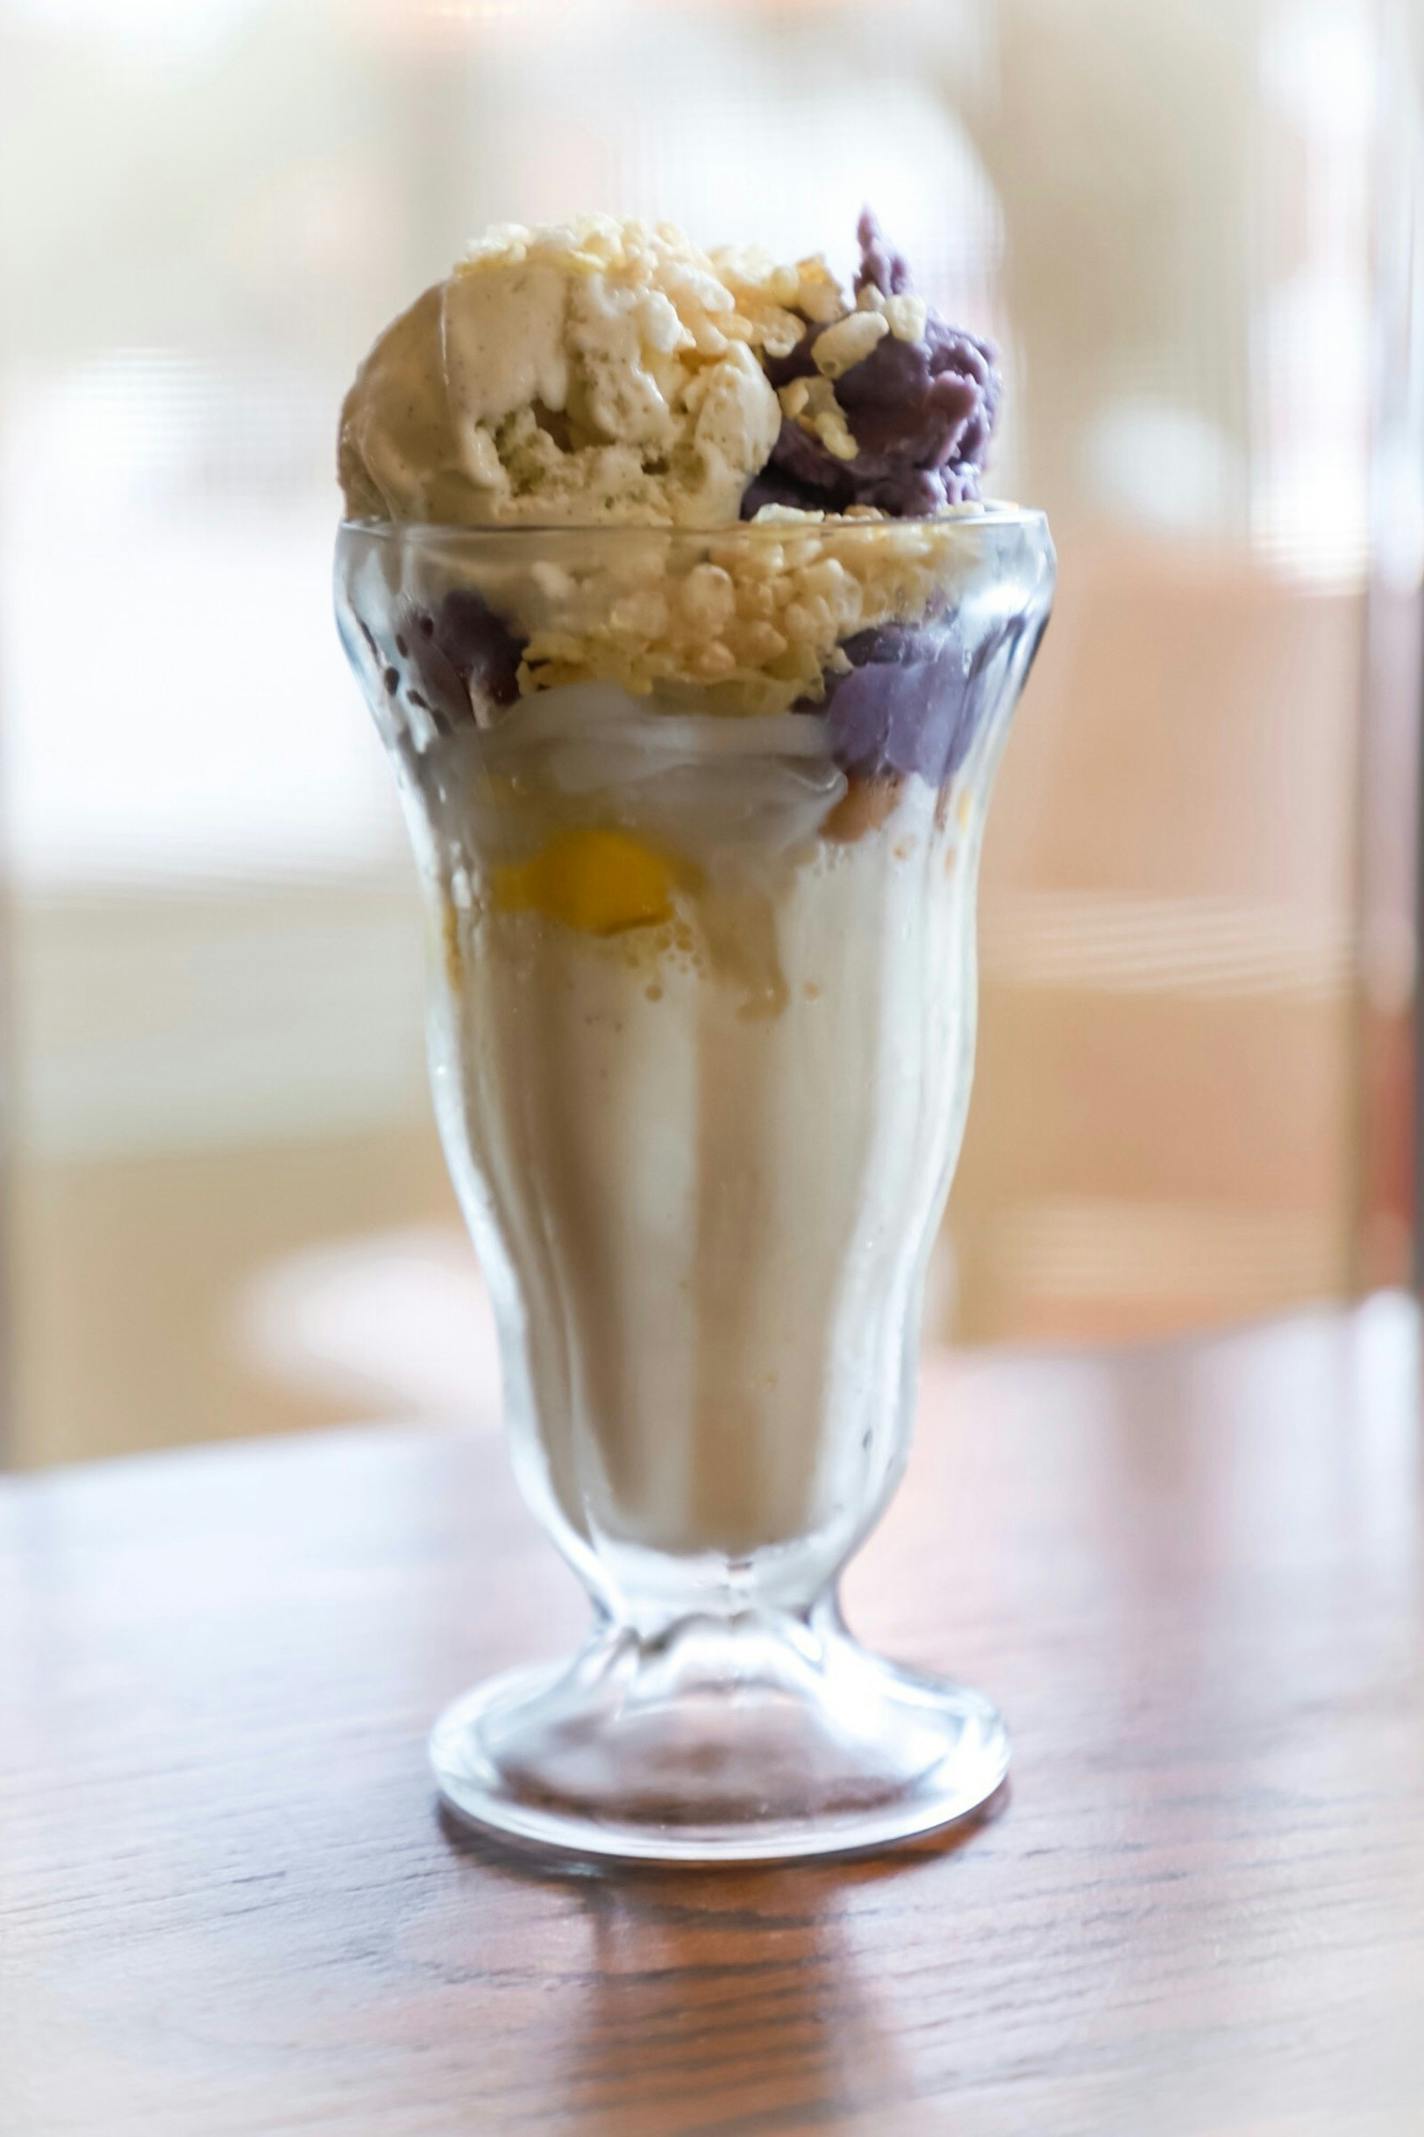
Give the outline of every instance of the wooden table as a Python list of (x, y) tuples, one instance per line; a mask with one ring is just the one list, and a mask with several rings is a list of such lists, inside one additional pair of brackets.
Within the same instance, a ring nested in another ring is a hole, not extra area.
[(742, 1873), (545, 1874), (442, 1827), (432, 1807), (422, 1736), (440, 1702), (485, 1670), (571, 1639), (582, 1619), (573, 1588), (516, 1504), (497, 1434), (373, 1431), (146, 1458), (11, 1483), (0, 1494), (0, 2127), (8, 2137), (271, 2137), (271, 2133), (651, 2132), (966, 2131), (977, 2137), (1424, 2132), (1424, 1467), (1413, 1309), (1382, 1299), (1358, 1312), (1119, 1358), (932, 1360), (909, 1482), (849, 1583), (850, 1614), (869, 1638), (915, 1661), (958, 1668), (1001, 1698), (1017, 1736), (1011, 1797), (973, 1830), (872, 1862)]

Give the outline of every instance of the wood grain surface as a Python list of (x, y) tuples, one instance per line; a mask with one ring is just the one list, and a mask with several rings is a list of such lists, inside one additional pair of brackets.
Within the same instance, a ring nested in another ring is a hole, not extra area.
[(1382, 1299), (1361, 1310), (1123, 1358), (931, 1360), (909, 1481), (847, 1585), (852, 1621), (888, 1651), (967, 1674), (1001, 1699), (1016, 1734), (1011, 1792), (972, 1830), (871, 1862), (739, 1873), (548, 1874), (442, 1827), (431, 1801), (422, 1737), (438, 1705), (483, 1672), (571, 1640), (583, 1617), (573, 1586), (517, 1504), (497, 1433), (366, 1432), (146, 1458), (12, 1482), (0, 1492), (0, 2128), (7, 2137), (248, 2137), (574, 2130), (627, 2133), (962, 2130), (983, 2137), (1424, 2132), (1424, 1464), (1413, 1309)]

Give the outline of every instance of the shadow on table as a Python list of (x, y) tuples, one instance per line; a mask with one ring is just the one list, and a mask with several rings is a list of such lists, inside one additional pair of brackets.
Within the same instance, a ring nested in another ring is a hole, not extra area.
[(462, 1825), (442, 1808), (438, 1819), (449, 1846), (470, 1867), (566, 1898), (557, 1942), (567, 1956), (571, 1933), (581, 1964), (552, 1974), (538, 2049), (546, 2081), (570, 2114), (593, 2117), (625, 2133), (782, 2125), (784, 2117), (815, 2122), (833, 2101), (838, 2115), (884, 2111), (913, 2097), (913, 2076), (892, 2006), (901, 1986), (879, 1952), (873, 1971), (867, 1965), (876, 1889), (913, 1879), (969, 1849), (1009, 1803), (1007, 1782), (979, 1815), (887, 1853), (797, 1864), (705, 1870), (547, 1862)]

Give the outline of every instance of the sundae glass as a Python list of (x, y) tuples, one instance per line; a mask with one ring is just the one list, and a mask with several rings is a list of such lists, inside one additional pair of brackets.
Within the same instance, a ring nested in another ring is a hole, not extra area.
[(608, 222), (494, 235), (378, 342), (344, 410), (336, 604), (343, 638), (397, 772), (429, 906), (431, 1068), (443, 1146), (497, 1309), (510, 1446), (524, 1498), (589, 1592), (593, 1623), (577, 1654), (486, 1681), (449, 1708), (431, 1739), (438, 1786), (453, 1811), (515, 1839), (582, 1856), (711, 1863), (874, 1847), (966, 1815), (999, 1786), (1009, 1755), (1002, 1721), (983, 1694), (869, 1655), (843, 1624), (835, 1584), (901, 1478), (910, 1434), (924, 1278), (963, 1131), (975, 1047), (975, 888), (986, 804), (1007, 727), (1049, 612), (1054, 558), (1040, 514), (979, 502), (977, 476), (999, 398), (991, 350), (934, 319), (867, 218), (855, 297), (844, 296), (819, 260), (782, 270), (742, 255), (701, 255), (674, 231)]

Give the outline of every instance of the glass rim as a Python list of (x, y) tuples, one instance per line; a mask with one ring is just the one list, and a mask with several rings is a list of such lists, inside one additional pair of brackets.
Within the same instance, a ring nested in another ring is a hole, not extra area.
[(565, 538), (616, 544), (634, 538), (673, 541), (784, 541), (833, 532), (835, 536), (883, 536), (888, 531), (923, 529), (978, 531), (1014, 527), (1047, 534), (1047, 514), (1041, 509), (987, 499), (969, 506), (948, 508), (931, 515), (864, 519), (829, 513), (819, 517), (724, 522), (700, 526), (635, 521), (619, 522), (496, 521), (469, 523), (343, 517), (338, 524), (338, 537), (359, 536), (411, 546), (458, 543), (481, 545), (494, 541)]

